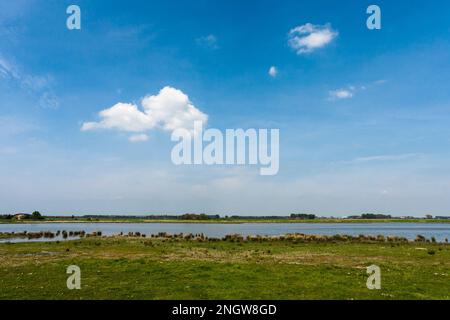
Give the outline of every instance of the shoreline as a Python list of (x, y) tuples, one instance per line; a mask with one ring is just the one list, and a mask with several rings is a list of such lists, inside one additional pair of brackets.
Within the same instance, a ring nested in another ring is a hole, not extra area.
[(446, 238), (442, 241), (436, 241), (434, 235), (429, 239), (424, 236), (417, 234), (414, 240), (403, 236), (378, 234), (378, 235), (363, 234), (355, 235), (340, 233), (332, 235), (320, 234), (311, 234), (298, 232), (292, 233), (285, 233), (277, 235), (265, 235), (259, 234), (245, 235), (238, 233), (232, 233), (221, 236), (208, 236), (203, 233), (175, 233), (163, 232), (148, 234), (141, 232), (122, 232), (115, 234), (105, 235), (100, 231), (94, 231), (89, 233), (83, 230), (73, 231), (60, 230), (55, 232), (49, 231), (27, 232), (0, 232), (0, 240), (10, 240), (23, 239), (45, 241), (71, 241), (80, 240), (84, 238), (113, 238), (131, 239), (135, 238), (150, 239), (162, 239), (207, 242), (226, 241), (236, 242), (249, 241), (291, 241), (295, 243), (300, 242), (345, 242), (380, 243), (435, 243), (448, 245), (448, 239)]
[(315, 224), (329, 224), (333, 223), (338, 224), (354, 224), (361, 223), (359, 224), (382, 223), (412, 223), (435, 224), (435, 223), (450, 224), (450, 219), (325, 219), (303, 220), (286, 219), (286, 220), (279, 219), (257, 220), (198, 220), (156, 220), (140, 219), (132, 220), (134, 219), (126, 220), (100, 220), (90, 221), (83, 219), (85, 220), (53, 220), (31, 221), (0, 221), (0, 226), (3, 224), (50, 224), (63, 223), (67, 224), (82, 223), (119, 223), (154, 224), (158, 223), (163, 224), (241, 224), (279, 224), (283, 223), (296, 224), (304, 224), (308, 223)]

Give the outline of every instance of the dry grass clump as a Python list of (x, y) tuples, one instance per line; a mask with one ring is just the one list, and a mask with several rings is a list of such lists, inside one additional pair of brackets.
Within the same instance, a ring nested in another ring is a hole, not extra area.
[[(233, 234), (225, 235), (223, 238), (207, 237), (202, 233), (198, 234), (187, 233), (189, 234), (170, 234), (165, 232), (161, 232), (157, 234), (151, 234), (150, 237), (154, 239), (159, 239), (164, 241), (169, 240), (173, 241), (182, 240), (202, 242), (213, 242), (222, 241), (238, 243), (249, 242), (262, 242), (283, 241), (295, 243), (320, 242), (327, 243), (347, 242), (372, 243), (405, 243), (409, 242), (408, 238), (395, 236), (387, 236), (381, 235), (375, 236), (363, 235), (355, 236), (338, 234), (330, 236), (326, 235), (310, 235), (299, 233), (281, 235), (277, 236), (257, 235), (250, 235), (245, 237), (240, 234)], [(130, 232), (127, 236), (131, 237), (142, 237), (142, 234)]]
[(46, 231), (32, 232), (25, 231), (21, 232), (0, 232), (0, 238), (7, 239), (29, 239), (27, 240), (36, 239), (42, 239), (40, 238), (48, 239), (52, 239), (61, 236), (65, 239), (69, 237), (80, 237), (80, 238), (85, 236), (85, 231), (70, 231), (68, 232), (64, 230), (62, 231), (58, 230), (57, 232)]
[[(201, 233), (188, 233), (170, 234), (166, 232), (161, 232), (149, 235), (150, 238), (163, 240), (178, 241), (184, 240), (202, 242), (213, 242), (222, 241), (238, 243), (249, 242), (260, 242), (283, 241), (295, 243), (306, 243), (310, 242), (329, 243), (349, 242), (356, 243), (409, 243), (408, 238), (396, 236), (372, 235), (365, 235), (361, 234), (357, 236), (343, 234), (329, 235), (314, 235), (299, 233), (293, 233), (282, 235), (273, 236), (263, 235), (250, 235), (245, 237), (240, 234), (230, 234), (220, 238), (214, 237), (208, 237)], [(54, 233), (49, 231), (33, 232), (0, 232), (0, 239), (12, 239), (16, 238), (33, 239), (41, 239), (39, 238), (51, 239), (57, 237), (61, 237), (65, 239), (76, 237), (80, 238), (87, 237), (102, 237), (102, 231), (94, 231), (90, 233), (83, 231), (73, 231), (59, 230)], [(125, 234), (121, 231), (117, 236), (121, 237), (138, 238), (147, 238), (146, 234), (139, 232), (129, 232)], [(428, 239), (422, 235), (417, 235), (414, 242), (430, 242), (437, 243), (435, 237)], [(445, 239), (445, 243), (448, 243), (448, 239)]]

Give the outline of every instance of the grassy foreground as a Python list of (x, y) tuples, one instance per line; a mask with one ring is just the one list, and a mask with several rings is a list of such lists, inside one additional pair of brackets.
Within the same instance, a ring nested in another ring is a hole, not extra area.
[[(268, 242), (202, 242), (179, 239), (173, 240), (142, 238), (106, 238), (102, 237), (60, 242), (0, 244), (0, 299), (450, 299), (450, 246), (445, 244), (427, 243), (404, 243), (400, 244), (382, 243), (294, 243), (280, 240)], [(366, 266), (377, 264), (381, 268), (382, 290), (368, 290), (366, 286)], [(68, 290), (66, 286), (66, 268), (73, 263), (81, 268), (81, 290)]]

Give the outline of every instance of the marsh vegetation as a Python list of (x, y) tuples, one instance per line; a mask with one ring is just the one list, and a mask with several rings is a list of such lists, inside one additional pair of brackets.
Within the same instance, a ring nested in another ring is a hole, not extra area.
[[(422, 238), (412, 242), (401, 238), (370, 237), (291, 235), (273, 237), (229, 235), (223, 238), (210, 238), (200, 234), (170, 234), (164, 233), (146, 236), (136, 233), (129, 233), (111, 237), (99, 236), (86, 237), (78, 240), (45, 242), (7, 243), (0, 244), (0, 299), (7, 299), (450, 299), (448, 287), (450, 280), (450, 245)], [(66, 267), (75, 264), (82, 269), (82, 290), (68, 290), (66, 286)], [(367, 290), (366, 285), (367, 276), (366, 269), (371, 264), (377, 264), (382, 270), (382, 290)]]

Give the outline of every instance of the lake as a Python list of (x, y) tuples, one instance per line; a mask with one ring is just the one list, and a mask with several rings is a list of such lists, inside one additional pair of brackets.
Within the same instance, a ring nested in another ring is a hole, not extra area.
[[(59, 230), (74, 231), (84, 230), (88, 233), (95, 231), (101, 231), (103, 235), (113, 235), (121, 233), (138, 232), (148, 235), (164, 232), (173, 234), (186, 233), (201, 233), (209, 237), (222, 237), (228, 234), (255, 235), (281, 235), (289, 233), (299, 233), (319, 235), (327, 235), (344, 234), (356, 236), (360, 234), (369, 235), (401, 236), (413, 240), (419, 234), (428, 238), (435, 237), (437, 241), (442, 241), (446, 238), (450, 239), (450, 224), (434, 223), (427, 224), (423, 223), (259, 223), (225, 224), (181, 223), (44, 223), (40, 224), (0, 224), (0, 232), (21, 232), (26, 231), (30, 232), (47, 231), (55, 232)], [(0, 242), (43, 241), (62, 240), (61, 236), (50, 239), (0, 239)]]

